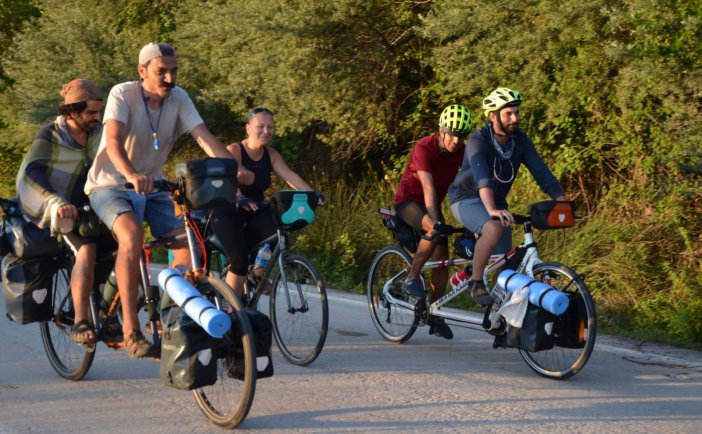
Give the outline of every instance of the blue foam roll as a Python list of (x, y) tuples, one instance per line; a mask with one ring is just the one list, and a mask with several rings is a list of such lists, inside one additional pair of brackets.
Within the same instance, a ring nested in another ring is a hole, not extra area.
[(520, 274), (513, 270), (505, 269), (499, 274), (497, 279), (497, 283), (501, 288), (505, 289), (511, 293), (515, 292), (519, 288), (526, 286), (534, 280), (530, 277), (522, 274)]
[(569, 299), (566, 294), (542, 282), (537, 281), (528, 276), (514, 272), (516, 271), (506, 269), (499, 274), (497, 280), (497, 284), (511, 293), (522, 287), (527, 286), (529, 289), (529, 301), (533, 304), (546, 310), (555, 315), (561, 315), (567, 310), (569, 303)]
[(555, 315), (561, 315), (567, 310), (569, 303), (569, 299), (567, 295), (544, 283), (538, 281), (534, 281), (529, 286), (529, 301), (533, 304), (539, 306)]
[(178, 306), (182, 307), (186, 314), (206, 331), (207, 333), (216, 338), (222, 338), (231, 326), (231, 318), (225, 313), (219, 310), (187, 281), (176, 269), (168, 268), (159, 273), (158, 280), (159, 286), (165, 291)]

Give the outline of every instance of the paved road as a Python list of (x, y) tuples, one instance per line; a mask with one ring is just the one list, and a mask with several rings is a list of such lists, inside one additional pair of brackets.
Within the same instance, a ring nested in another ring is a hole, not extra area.
[[(331, 292), (329, 339), (319, 359), (309, 368), (290, 366), (277, 351), (274, 355), (276, 376), (259, 381), (252, 411), (239, 429), (244, 432), (526, 432), (623, 432), (657, 432), (702, 433), (702, 353), (632, 343), (601, 335), (589, 364), (578, 375), (565, 382), (541, 378), (531, 371), (514, 350), (493, 350), (491, 336), (479, 331), (454, 327), (456, 338), (450, 342), (429, 335), (424, 327), (406, 344), (398, 345), (385, 342), (373, 328), (362, 296)], [(94, 365), (86, 378), (78, 382), (63, 381), (53, 371), (44, 355), (37, 325), (21, 326), (4, 319), (4, 305), (0, 305), (0, 408), (0, 433), (68, 433), (101, 432), (196, 433), (221, 432), (201, 415), (190, 394), (160, 385), (157, 362), (129, 360), (125, 353), (99, 346)]]

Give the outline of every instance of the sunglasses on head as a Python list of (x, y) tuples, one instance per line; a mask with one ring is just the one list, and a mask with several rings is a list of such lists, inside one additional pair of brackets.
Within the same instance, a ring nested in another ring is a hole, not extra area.
[(250, 110), (250, 111), (247, 118), (247, 123), (249, 123), (252, 118), (256, 115), (260, 113), (264, 113), (273, 116), (273, 112), (266, 108), (257, 107)]

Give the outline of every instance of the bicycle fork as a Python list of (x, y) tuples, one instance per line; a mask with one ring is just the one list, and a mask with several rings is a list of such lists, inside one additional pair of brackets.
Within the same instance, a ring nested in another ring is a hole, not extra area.
[(285, 295), (288, 308), (287, 312), (291, 314), (299, 313), (306, 313), (309, 309), (306, 298), (303, 295), (301, 286), (296, 270), (292, 270), (295, 275), (293, 280), (295, 288), (298, 294), (298, 298), (300, 301), (300, 308), (294, 306), (290, 295), (290, 289), (288, 284), (289, 282), (285, 265), (286, 259), (286, 252), (282, 248), (278, 258), (278, 262)]

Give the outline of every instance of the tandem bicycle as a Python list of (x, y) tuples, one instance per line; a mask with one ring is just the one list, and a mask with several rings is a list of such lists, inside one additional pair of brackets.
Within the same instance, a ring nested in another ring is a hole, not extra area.
[[(524, 234), (523, 241), (506, 254), (492, 255), (486, 267), (484, 276), (488, 288), (488, 276), (500, 269), (511, 269), (544, 283), (567, 295), (570, 307), (566, 313), (543, 320), (545, 329), (550, 330), (548, 343), (537, 349), (506, 343), (510, 329), (506, 325), (503, 318), (496, 318), (492, 307), (486, 308), (482, 319), (465, 311), (446, 309), (448, 303), (466, 291), (466, 286), (458, 286), (431, 304), (428, 299), (416, 301), (409, 297), (404, 297), (399, 290), (405, 278), (412, 259), (406, 247), (395, 245), (385, 246), (376, 254), (371, 263), (366, 284), (366, 294), (371, 318), (380, 335), (390, 342), (403, 343), (410, 339), (418, 327), (427, 325), (430, 316), (440, 317), (452, 325), (484, 330), (495, 336), (494, 347), (516, 347), (527, 365), (538, 374), (545, 377), (564, 380), (578, 373), (586, 364), (593, 350), (596, 336), (596, 316), (594, 303), (582, 276), (566, 265), (556, 262), (545, 262), (540, 259), (533, 229), (551, 229), (568, 226), (557, 224), (552, 227), (545, 219), (538, 204), (532, 204), (529, 215), (513, 214), (516, 223), (522, 225)], [(427, 261), (421, 272), (441, 267), (466, 267), (469, 276), (472, 260), (465, 255), (442, 261)], [(397, 221), (394, 211), (380, 208), (377, 212), (383, 216), (386, 226), (395, 231), (401, 222)], [(497, 296), (499, 291), (496, 284), (491, 290), (492, 296)], [(454, 228), (453, 233), (467, 234), (467, 230)], [(553, 207), (553, 200), (539, 203)], [(498, 294), (504, 299), (505, 293)], [(422, 274), (419, 278), (426, 280)]]

